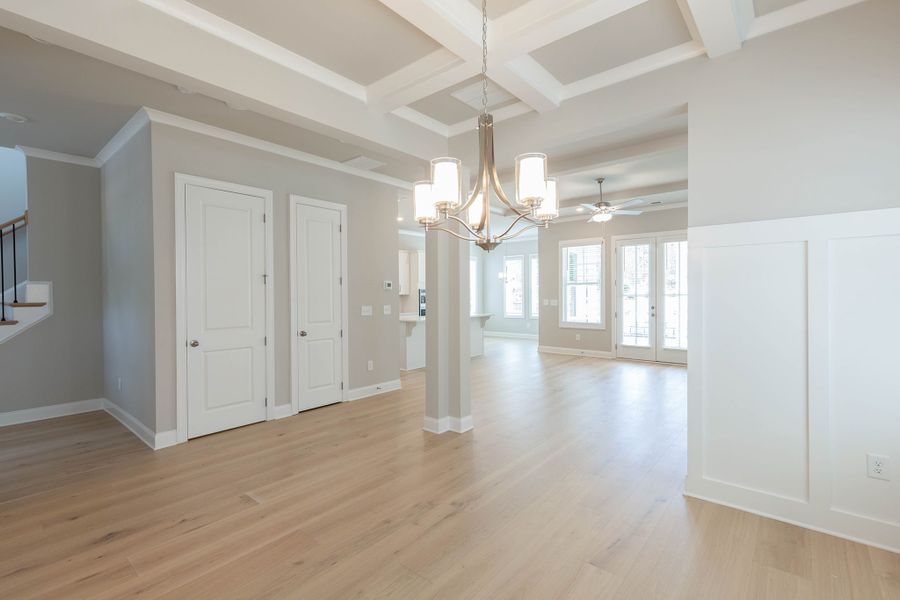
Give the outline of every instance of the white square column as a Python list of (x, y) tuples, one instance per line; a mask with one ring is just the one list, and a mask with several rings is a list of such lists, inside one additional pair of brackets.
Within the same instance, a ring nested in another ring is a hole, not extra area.
[(472, 429), (470, 386), (470, 366), (469, 263), (469, 243), (445, 232), (429, 231), (426, 235), (426, 398), (424, 429), (432, 433), (463, 432)]

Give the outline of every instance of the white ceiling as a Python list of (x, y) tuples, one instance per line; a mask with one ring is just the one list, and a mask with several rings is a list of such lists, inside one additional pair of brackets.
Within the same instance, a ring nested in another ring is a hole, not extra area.
[[(0, 26), (49, 41), (44, 46), (7, 31), (0, 31), (0, 111), (21, 112), (34, 118), (26, 127), (0, 127), (0, 145), (20, 144), (92, 156), (140, 105), (146, 105), (340, 161), (363, 155), (384, 164), (377, 171), (410, 181), (424, 177), (428, 158), (473, 145), (481, 55), (480, 0), (267, 0), (263, 5), (243, 0), (0, 0)], [(658, 71), (661, 75), (741, 49), (745, 41), (849, 6), (863, 0), (489, 0), (489, 107), (506, 135), (497, 145), (501, 169), (511, 165), (510, 136), (551, 154), (551, 169), (561, 169), (564, 200), (590, 193), (595, 176), (609, 176), (608, 191), (621, 197), (650, 191), (669, 200), (686, 196), (686, 111), (679, 104), (601, 125), (584, 121), (584, 111), (597, 110), (618, 85)], [(190, 96), (177, 93), (175, 84), (198, 92)], [(562, 123), (567, 134), (560, 133), (547, 123)]]

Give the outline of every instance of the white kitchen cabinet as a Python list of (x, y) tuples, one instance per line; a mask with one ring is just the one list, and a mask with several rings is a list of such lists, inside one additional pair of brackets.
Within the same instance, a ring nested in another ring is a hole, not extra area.
[(406, 250), (399, 250), (399, 295), (404, 296), (410, 294), (410, 252)]

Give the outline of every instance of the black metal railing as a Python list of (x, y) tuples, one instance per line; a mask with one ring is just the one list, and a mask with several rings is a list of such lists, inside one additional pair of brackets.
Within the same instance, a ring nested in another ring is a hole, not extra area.
[(6, 268), (6, 253), (7, 239), (11, 248), (12, 296), (12, 305), (18, 304), (18, 287), (19, 283), (18, 274), (17, 230), (19, 233), (28, 224), (28, 215), (27, 210), (24, 214), (0, 225), (0, 323), (7, 323), (7, 308), (6, 287), (7, 283)]

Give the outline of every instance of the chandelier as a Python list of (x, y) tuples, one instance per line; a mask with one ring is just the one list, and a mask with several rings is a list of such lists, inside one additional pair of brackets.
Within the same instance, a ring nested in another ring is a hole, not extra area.
[[(451, 157), (434, 158), (430, 164), (430, 180), (414, 183), (414, 211), (416, 221), (428, 231), (443, 231), (466, 241), (471, 241), (486, 251), (490, 251), (506, 240), (510, 240), (535, 227), (546, 228), (559, 213), (559, 204), (557, 179), (547, 177), (547, 155), (539, 153), (527, 153), (516, 156), (515, 164), (516, 203), (511, 202), (502, 189), (494, 159), (493, 116), (487, 112), (487, 19), (486, 0), (482, 1), (482, 112), (478, 118), (479, 148), (479, 172), (472, 191), (464, 195), (461, 161)], [(499, 235), (493, 231), (491, 221), (491, 198), (493, 194), (513, 215), (513, 221)]]

